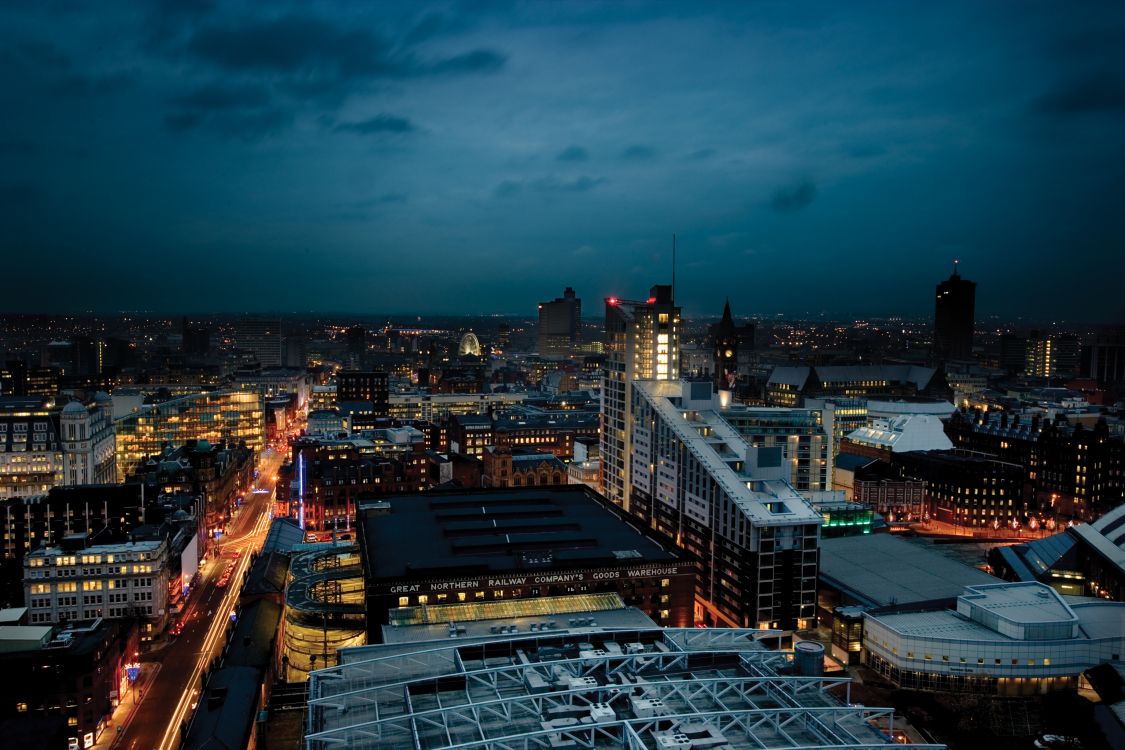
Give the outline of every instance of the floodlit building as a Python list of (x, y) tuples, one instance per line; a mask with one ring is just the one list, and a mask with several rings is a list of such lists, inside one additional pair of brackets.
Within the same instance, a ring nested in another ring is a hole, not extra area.
[(753, 448), (722, 417), (711, 382), (638, 381), (632, 384), (631, 437), (632, 462), (630, 511), (642, 524), (666, 535), (701, 560), (697, 590), (697, 619), (716, 626), (802, 629), (812, 626), (815, 611), (817, 552), (823, 516), (789, 484), (790, 468), (783, 462), (781, 446)]
[(968, 586), (958, 598), (955, 609), (884, 614), (864, 613), (864, 663), (904, 688), (994, 694), (1006, 696), (1034, 695), (1075, 687), (1083, 671), (1102, 663), (1119, 660), (1125, 648), (1125, 604), (1118, 602), (1091, 602), (1069, 603), (1050, 586), (1034, 582)]
[(39, 397), (0, 397), (0, 498), (42, 494), (57, 486), (116, 482), (115, 453), (115, 438), (111, 401), (107, 394), (99, 393), (90, 404), (72, 401), (60, 410), (51, 408)]
[(537, 619), (553, 621), (538, 629), (536, 619), (482, 633), (470, 621), (436, 625), (442, 640), (407, 641), (343, 650), (340, 664), (310, 675), (305, 750), (371, 750), (412, 748), (484, 750), (507, 748), (577, 748), (687, 750), (710, 748), (877, 748), (892, 745), (893, 724), (893, 709), (851, 705), (847, 677), (820, 675), (820, 653), (812, 646), (810, 661), (765, 648), (758, 639), (769, 634), (743, 629), (662, 629), (638, 620), (628, 609), (592, 611), (585, 616), (547, 615)]
[(262, 449), (265, 425), (262, 398), (259, 393), (248, 391), (213, 391), (193, 394), (147, 404), (115, 420), (118, 481), (123, 481), (143, 460), (162, 451), (165, 444), (179, 445), (189, 440), (206, 440), (212, 443), (223, 441), (242, 442), (255, 451)]
[(471, 414), (489, 414), (523, 402), (528, 398), (527, 393), (460, 393), (436, 394), (425, 392), (414, 392), (410, 393), (392, 393), (389, 397), (389, 411), (392, 418), (404, 420), (421, 420), (435, 423), (443, 421), (451, 416)]
[(68, 545), (37, 549), (24, 557), (24, 588), (30, 623), (47, 624), (98, 618), (137, 618), (144, 623), (143, 632), (149, 634), (162, 630), (168, 616), (167, 605), (169, 590), (169, 542), (164, 539), (70, 549)]
[(624, 300), (612, 297), (606, 299), (605, 318), (607, 359), (605, 364), (602, 388), (602, 491), (608, 499), (626, 509), (630, 509), (630, 476), (632, 414), (634, 381), (678, 381), (680, 361), (679, 344), (680, 308), (674, 304), (672, 287), (667, 285), (652, 286), (649, 298), (643, 302)]

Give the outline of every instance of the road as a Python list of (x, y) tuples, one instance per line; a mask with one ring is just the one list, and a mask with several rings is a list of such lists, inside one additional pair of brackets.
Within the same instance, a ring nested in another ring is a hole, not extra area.
[[(184, 614), (185, 624), (182, 634), (172, 643), (160, 650), (142, 657), (142, 661), (158, 661), (162, 666), (142, 698), (140, 708), (112, 746), (118, 750), (172, 750), (180, 745), (180, 723), (190, 719), (190, 712), (199, 695), (202, 671), (221, 650), (230, 614), (236, 605), (242, 578), (248, 568), (252, 552), (260, 549), (268, 529), (272, 502), (273, 479), (284, 457), (276, 451), (265, 451), (259, 462), (259, 475), (253, 489), (270, 489), (270, 493), (246, 493), (242, 509), (231, 523), (215, 554), (201, 573), (201, 578)], [(217, 584), (228, 566), (234, 566), (225, 589)]]

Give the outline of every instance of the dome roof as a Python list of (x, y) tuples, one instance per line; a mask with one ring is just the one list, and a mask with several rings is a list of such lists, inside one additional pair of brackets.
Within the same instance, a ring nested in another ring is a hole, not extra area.
[(80, 401), (72, 401), (63, 408), (62, 413), (64, 415), (76, 415), (83, 416), (87, 414), (86, 408)]
[(112, 396), (108, 393), (104, 391), (96, 391), (94, 398), (95, 402), (100, 403), (112, 403)]

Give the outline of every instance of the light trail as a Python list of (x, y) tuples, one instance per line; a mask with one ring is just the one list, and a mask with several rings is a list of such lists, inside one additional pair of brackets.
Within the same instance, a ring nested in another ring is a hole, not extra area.
[[(249, 564), (252, 555), (244, 552), (235, 563), (235, 570), (232, 578), (238, 584), (227, 589), (215, 611), (216, 616), (206, 633), (199, 658), (193, 670), (184, 693), (177, 702), (168, 725), (156, 750), (174, 750), (179, 744), (179, 729), (190, 707), (203, 672), (212, 659), (212, 655), (230, 622), (228, 613), (233, 610), (241, 589), (242, 581)], [(237, 539), (241, 541), (261, 536), (271, 520), (268, 502), (263, 509), (251, 532)], [(224, 547), (236, 539), (223, 543)]]

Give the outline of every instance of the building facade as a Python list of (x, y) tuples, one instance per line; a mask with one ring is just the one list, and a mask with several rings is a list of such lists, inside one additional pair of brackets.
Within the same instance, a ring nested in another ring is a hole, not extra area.
[(635, 380), (676, 381), (679, 377), (680, 354), (679, 349), (680, 309), (674, 304), (672, 287), (665, 285), (652, 286), (649, 298), (643, 302), (628, 301), (612, 297), (606, 299), (605, 313), (606, 357), (601, 393), (602, 401), (601, 451), (602, 455), (602, 488), (606, 497), (616, 504), (628, 510), (630, 506), (630, 467), (633, 418), (632, 412), (633, 404), (632, 392)]
[(142, 622), (142, 633), (152, 634), (162, 630), (168, 619), (169, 545), (165, 539), (154, 541), (140, 541), (126, 544), (102, 545), (73, 549), (63, 546), (37, 549), (24, 557), (24, 580), (25, 598), (31, 624), (51, 624), (98, 618), (118, 619), (137, 618)]
[(753, 448), (719, 415), (719, 400), (710, 382), (670, 382), (651, 381), (633, 383), (631, 500), (630, 511), (642, 524), (667, 536), (700, 560), (696, 597), (698, 620), (710, 625), (791, 629), (811, 628), (815, 615), (818, 546), (823, 518), (789, 483), (790, 468), (783, 463), (781, 446)]
[(972, 353), (975, 313), (975, 293), (976, 283), (962, 278), (958, 273), (957, 261), (954, 261), (954, 271), (950, 278), (937, 285), (936, 294), (934, 324), (934, 354), (937, 362), (958, 361), (971, 360)]
[(145, 405), (115, 420), (118, 481), (123, 481), (145, 459), (161, 452), (166, 444), (179, 445), (190, 440), (206, 440), (214, 444), (223, 441), (245, 444), (254, 451), (260, 451), (264, 444), (265, 424), (263, 400), (259, 393), (248, 391), (215, 391), (187, 395)]
[(572, 288), (566, 287), (563, 296), (551, 301), (541, 302), (538, 307), (537, 353), (544, 357), (569, 357), (580, 340), (581, 302)]

